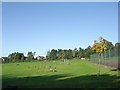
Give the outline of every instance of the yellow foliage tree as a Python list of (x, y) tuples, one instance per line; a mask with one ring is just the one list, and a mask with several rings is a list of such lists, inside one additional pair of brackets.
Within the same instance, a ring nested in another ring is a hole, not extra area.
[[(101, 56), (102, 53), (105, 52), (110, 49), (113, 48), (113, 44), (102, 37), (100, 37), (98, 41), (96, 39), (94, 42), (92, 49), (95, 53), (97, 53)], [(97, 74), (100, 74), (100, 58), (99, 61), (99, 67), (98, 71), (99, 73)]]
[(100, 54), (107, 51), (108, 50), (112, 48), (113, 48), (113, 47), (112, 43), (102, 37), (101, 38), (100, 36), (99, 41), (95, 40), (92, 48), (93, 51)]

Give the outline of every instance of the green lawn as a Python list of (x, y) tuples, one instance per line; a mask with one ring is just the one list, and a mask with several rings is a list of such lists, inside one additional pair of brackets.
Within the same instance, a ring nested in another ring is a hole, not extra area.
[[(67, 87), (72, 88), (84, 88), (89, 87), (87, 88), (106, 87), (116, 87), (120, 86), (118, 84), (120, 81), (120, 79), (118, 79), (118, 71), (111, 70), (111, 68), (107, 67), (101, 65), (100, 68), (101, 74), (102, 75), (98, 76), (98, 68), (97, 64), (91, 63), (87, 60), (70, 60), (68, 64), (67, 62), (64, 63), (60, 61), (55, 61), (33, 62), (20, 62), (18, 66), (17, 64), (19, 63), (10, 63), (2, 64), (2, 72), (3, 84), (3, 88), (12, 86), (20, 88), (26, 87), (31, 88), (40, 88), (44, 87), (53, 88)], [(49, 66), (56, 67), (57, 71), (58, 72), (50, 72), (49, 70)]]

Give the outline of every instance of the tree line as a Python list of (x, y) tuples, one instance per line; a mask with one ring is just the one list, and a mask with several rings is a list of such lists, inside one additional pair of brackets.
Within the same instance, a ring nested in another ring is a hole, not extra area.
[(36, 52), (28, 52), (27, 56), (24, 55), (24, 53), (15, 52), (10, 54), (6, 57), (2, 57), (4, 63), (5, 62), (18, 62), (31, 61), (36, 59), (34, 57), (35, 53)]
[(74, 50), (70, 49), (61, 49), (55, 50), (57, 49), (52, 49), (52, 50), (47, 52), (46, 59), (49, 60), (60, 60), (64, 61), (66, 59), (71, 59), (76, 58), (77, 59), (86, 58), (90, 58), (90, 55), (94, 53), (93, 52), (91, 48), (93, 47), (89, 46), (88, 47), (84, 49), (82, 48), (78, 48), (80, 49), (75, 48)]
[(50, 51), (48, 51), (46, 56), (44, 57), (45, 56), (41, 56), (35, 57), (35, 53), (37, 52), (28, 52), (26, 57), (24, 54), (24, 53), (15, 52), (10, 54), (6, 57), (2, 57), (4, 60), (4, 62), (20, 62), (29, 61), (42, 60), (40, 61), (47, 60), (63, 60), (64, 62), (65, 59), (69, 59), (78, 58), (76, 59), (85, 58), (90, 58), (90, 56), (93, 52), (92, 51), (91, 46), (86, 47), (88, 48), (82, 49), (84, 48), (78, 48), (80, 49), (75, 48), (74, 50), (70, 49), (66, 50), (68, 49), (61, 50), (63, 49), (57, 49), (59, 50), (53, 49)]
[(0, 60), (4, 61), (5, 62), (20, 62), (29, 61), (42, 60), (40, 61), (47, 60), (59, 60), (63, 61), (67, 59), (78, 59), (85, 58), (90, 59), (90, 55), (94, 54), (95, 53), (106, 51), (106, 50), (120, 47), (120, 43), (116, 43), (115, 46), (110, 42), (105, 40), (106, 39), (102, 39), (106, 41), (103, 42), (103, 41), (100, 43), (98, 43), (95, 39), (93, 46), (91, 47), (92, 46), (88, 46), (88, 47), (84, 49), (80, 47), (81, 48), (74, 48), (73, 50), (71, 49), (59, 49), (55, 50), (57, 49), (53, 49), (49, 51), (48, 51), (45, 57), (43, 56), (41, 56), (35, 57), (36, 52), (28, 52), (26, 57), (25, 55), (24, 54), (24, 53), (15, 52), (10, 54), (6, 57), (4, 57), (0, 58)]

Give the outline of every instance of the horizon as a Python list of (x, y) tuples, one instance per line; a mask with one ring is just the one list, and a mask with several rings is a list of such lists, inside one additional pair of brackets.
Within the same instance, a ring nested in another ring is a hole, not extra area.
[(28, 51), (36, 52), (37, 56), (39, 55), (42, 56), (46, 56), (47, 52), (48, 51), (52, 49), (72, 49), (82, 47), (80, 48), (85, 48), (89, 46), (92, 46), (93, 42), (101, 36), (107, 40), (113, 43), (114, 46), (118, 41), (118, 6), (117, 2), (101, 3), (100, 2), (94, 3), (96, 2), (86, 3), (81, 2), (73, 3), (53, 3), (55, 2), (45, 3), (40, 2), (38, 3), (30, 3), (26, 2), (22, 3), (8, 3), (3, 2), (2, 7), (2, 21), (3, 25), (2, 38), (3, 51), (1, 56), (7, 56), (11, 53), (16, 52), (21, 52), (25, 54), (23, 55), (26, 55)]
[[(59, 49), (52, 48), (52, 49), (48, 51), (51, 51), (53, 49), (57, 50), (58, 52), (58, 49), (67, 50), (69, 49), (74, 50), (76, 48), (77, 48), (78, 51), (79, 49), (80, 48), (85, 49), (90, 46), (93, 47), (90, 45), (89, 44), (86, 48), (78, 47), (72, 48), (74, 49), (68, 48), (57, 48)], [(16, 54), (18, 52), (19, 53), (23, 53), (25, 57), (27, 57), (27, 53), (29, 52), (33, 52), (32, 53), (37, 51), (26, 51), (28, 52), (26, 53), (16, 51), (14, 52), (12, 52), (5, 56), (0, 56), (3, 57), (8, 57), (8, 55), (16, 52)], [(36, 55), (35, 53), (34, 57), (41, 56), (42, 56), (46, 57), (47, 53), (47, 51), (45, 55), (39, 55), (38, 54)], [(116, 45), (112, 43), (114, 46)], [(117, 43), (119, 43), (118, 41)]]

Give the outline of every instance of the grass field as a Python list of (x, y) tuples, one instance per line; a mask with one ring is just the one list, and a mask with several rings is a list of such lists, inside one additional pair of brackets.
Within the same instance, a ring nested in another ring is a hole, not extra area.
[[(105, 88), (106, 87), (110, 88), (112, 87), (116, 87), (120, 86), (118, 83), (120, 83), (120, 79), (118, 79), (118, 71), (111, 70), (111, 68), (110, 67), (100, 66), (100, 76), (98, 76), (98, 65), (90, 62), (87, 60), (71, 60), (68, 62), (64, 62), (64, 63), (60, 61), (53, 61), (35, 62), (20, 62), (19, 64), (17, 63), (10, 63), (2, 64), (2, 74), (3, 84), (3, 88), (8, 87), (12, 87), (24, 88), (22, 87), (31, 88), (87, 88), (96, 88), (101, 87)], [(57, 72), (52, 72), (49, 70), (49, 66), (52, 66), (52, 68), (56, 67)]]

